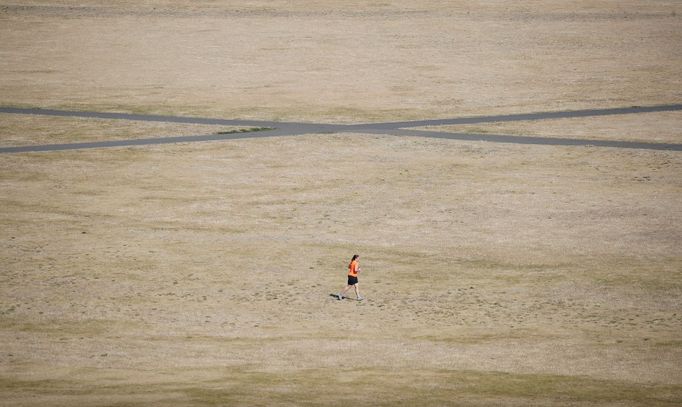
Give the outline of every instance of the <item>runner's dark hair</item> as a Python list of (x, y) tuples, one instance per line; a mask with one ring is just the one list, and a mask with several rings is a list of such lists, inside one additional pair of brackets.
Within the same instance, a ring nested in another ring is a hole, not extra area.
[(354, 254), (351, 260), (351, 263), (359, 257), (359, 256), (358, 254)]

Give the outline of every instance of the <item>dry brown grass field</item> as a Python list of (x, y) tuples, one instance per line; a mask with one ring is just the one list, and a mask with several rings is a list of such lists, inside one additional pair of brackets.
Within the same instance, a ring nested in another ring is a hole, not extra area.
[[(178, 144), (0, 155), (0, 406), (140, 405), (225, 405), (268, 406), (329, 405), (442, 406), (446, 405), (673, 406), (682, 404), (682, 152), (477, 142), (356, 133), (338, 133)], [(382, 1), (160, 1), (0, 1), (0, 106), (331, 123), (356, 123), (682, 103), (682, 5), (675, 1)], [(217, 133), (234, 127), (0, 114), (0, 147)], [(446, 127), (447, 131), (675, 143), (682, 143), (682, 112), (670, 112)], [(331, 298), (344, 285), (347, 263), (353, 253), (361, 254), (363, 302)]]

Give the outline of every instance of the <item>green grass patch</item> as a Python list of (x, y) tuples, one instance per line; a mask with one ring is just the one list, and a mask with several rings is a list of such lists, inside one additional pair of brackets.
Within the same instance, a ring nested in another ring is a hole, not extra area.
[(355, 369), (339, 371), (322, 371), (314, 369), (284, 373), (254, 372), (240, 372), (230, 378), (237, 381), (231, 388), (205, 387), (191, 387), (183, 390), (190, 399), (204, 405), (227, 405), (231, 403), (248, 401), (248, 405), (346, 405), (359, 402), (385, 406), (424, 406), (451, 405), (459, 400), (460, 405), (499, 403), (506, 400), (531, 404), (556, 405), (575, 402), (604, 403), (625, 403), (631, 405), (675, 405), (682, 396), (682, 386), (654, 386), (635, 383), (592, 379), (587, 377), (529, 374), (512, 374), (499, 372), (398, 370)]
[[(548, 405), (560, 405), (568, 403), (621, 403), (629, 405), (664, 406), (678, 405), (682, 397), (682, 385), (656, 385), (595, 379), (589, 377), (473, 371), (358, 368), (348, 369), (308, 369), (268, 372), (249, 370), (244, 367), (215, 369), (184, 369), (159, 377), (157, 371), (151, 383), (142, 385), (134, 381), (132, 372), (105, 370), (96, 370), (80, 379), (74, 378), (54, 380), (22, 380), (9, 377), (0, 377), (0, 393), (66, 396), (102, 396), (103, 400), (116, 395), (140, 396), (141, 400), (150, 395), (173, 395), (166, 400), (167, 404), (214, 406), (219, 405), (251, 405), (255, 406), (278, 405), (346, 405), (357, 403), (385, 406), (488, 405), (509, 402)], [(112, 381), (111, 373), (116, 373), (116, 380)]]
[(45, 321), (44, 323), (34, 322), (6, 318), (0, 320), (0, 329), (2, 330), (31, 333), (40, 333), (54, 335), (71, 335), (94, 336), (100, 336), (110, 332), (119, 332), (133, 328), (138, 328), (142, 325), (138, 322), (128, 321), (102, 320), (89, 320), (77, 321), (57, 320)]
[(221, 135), (230, 134), (243, 133), (256, 132), (274, 130), (274, 128), (268, 127), (253, 127), (249, 128), (246, 128), (230, 130), (222, 131), (215, 133)]

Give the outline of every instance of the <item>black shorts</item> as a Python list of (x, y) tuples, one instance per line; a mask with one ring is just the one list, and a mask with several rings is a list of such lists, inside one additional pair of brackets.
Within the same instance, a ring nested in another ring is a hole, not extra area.
[(348, 285), (354, 285), (358, 283), (358, 278), (353, 276), (348, 275)]

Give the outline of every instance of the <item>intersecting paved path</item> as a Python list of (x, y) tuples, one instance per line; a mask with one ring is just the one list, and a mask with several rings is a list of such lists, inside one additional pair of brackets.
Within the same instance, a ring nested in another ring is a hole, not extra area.
[(249, 120), (234, 120), (193, 117), (150, 115), (80, 111), (55, 110), (49, 109), (0, 107), (0, 113), (125, 120), (209, 125), (267, 127), (273, 129), (257, 132), (152, 138), (63, 144), (36, 145), (15, 147), (0, 147), (0, 153), (9, 153), (51, 151), (96, 148), (134, 146), (191, 142), (228, 140), (232, 139), (336, 133), (363, 133), (435, 138), (502, 143), (577, 146), (589, 146), (640, 149), (682, 151), (682, 144), (634, 142), (607, 140), (559, 138), (444, 132), (409, 129), (416, 127), (516, 121), (531, 121), (564, 118), (572, 118), (632, 114), (652, 112), (677, 111), (682, 110), (682, 104), (671, 104), (652, 106), (638, 106), (618, 108), (557, 111), (489, 116), (480, 116), (445, 119), (360, 124), (323, 124), (296, 122), (284, 122)]

